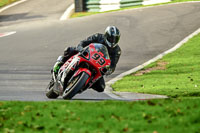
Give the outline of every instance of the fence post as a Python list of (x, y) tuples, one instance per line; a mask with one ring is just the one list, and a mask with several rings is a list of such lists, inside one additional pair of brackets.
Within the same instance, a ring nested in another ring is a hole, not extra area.
[(74, 0), (75, 6), (75, 12), (81, 12), (85, 11), (85, 5), (84, 1), (86, 0)]

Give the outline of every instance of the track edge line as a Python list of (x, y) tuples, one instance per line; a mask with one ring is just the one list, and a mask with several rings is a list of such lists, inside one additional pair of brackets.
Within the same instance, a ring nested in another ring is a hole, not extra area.
[(4, 7), (0, 8), (0, 13), (10, 8), (22, 3), (28, 1), (26, 0), (22, 0), (15, 2), (11, 4)]

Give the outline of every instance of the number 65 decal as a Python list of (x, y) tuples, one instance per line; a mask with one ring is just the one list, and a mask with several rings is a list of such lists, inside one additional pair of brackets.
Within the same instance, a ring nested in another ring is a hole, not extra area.
[[(99, 54), (95, 53), (92, 57), (94, 60), (98, 60), (99, 59), (98, 63), (101, 65), (105, 64), (105, 60), (103, 58), (100, 58), (101, 57)], [(100, 58), (100, 59), (99, 58)]]

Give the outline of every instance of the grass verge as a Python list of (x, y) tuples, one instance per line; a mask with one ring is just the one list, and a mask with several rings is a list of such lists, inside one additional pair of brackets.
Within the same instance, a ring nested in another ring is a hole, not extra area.
[(126, 76), (121, 80), (112, 85), (115, 91), (123, 91), (143, 93), (149, 93), (156, 94), (167, 95), (171, 97), (192, 96), (200, 96), (200, 54), (199, 50), (200, 46), (200, 34), (191, 39), (180, 48), (176, 50), (176, 51), (165, 56), (160, 60), (152, 64), (151, 64), (142, 70), (136, 73)]
[(13, 3), (14, 2), (19, 0), (0, 0), (0, 8), (9, 4)]
[(71, 102), (67, 101), (47, 102), (0, 102), (0, 132), (5, 133), (24, 132), (31, 133), (29, 132), (58, 133), (72, 132), (91, 133), (111, 133), (126, 132), (133, 133), (131, 132), (150, 133), (178, 133), (187, 132), (200, 133), (200, 126), (199, 128), (200, 120), (200, 107), (199, 109), (200, 102), (200, 98), (195, 99), (191, 98), (185, 98), (183, 99), (175, 99), (155, 100), (132, 102), (111, 101), (95, 102), (85, 102), (75, 101)]
[(151, 5), (147, 5), (143, 6), (144, 5), (136, 6), (135, 6), (124, 8), (119, 9), (115, 10), (108, 11), (102, 12), (80, 12), (72, 14), (71, 18), (80, 17), (82, 17), (96, 14), (105, 13), (111, 12), (124, 10), (137, 8), (146, 7), (159, 5), (163, 5), (173, 3), (183, 2), (196, 1), (200, 1), (200, 0), (172, 0), (171, 2), (165, 3), (155, 4)]

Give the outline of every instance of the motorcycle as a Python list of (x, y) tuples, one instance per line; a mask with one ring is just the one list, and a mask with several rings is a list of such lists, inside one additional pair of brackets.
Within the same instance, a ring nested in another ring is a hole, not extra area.
[(78, 53), (67, 60), (61, 67), (56, 75), (54, 71), (52, 74), (52, 80), (47, 87), (46, 92), (46, 96), (51, 99), (54, 99), (60, 96), (64, 99), (71, 99), (78, 93), (80, 93), (91, 87), (96, 81), (105, 75), (108, 71), (110, 67), (110, 63), (111, 63), (107, 48), (103, 44), (97, 43), (91, 43), (91, 44), (84, 48), (82, 52)]

